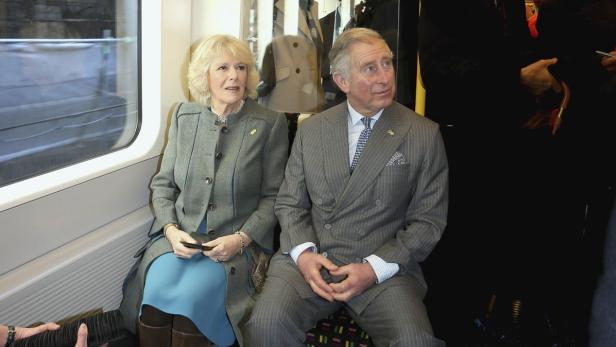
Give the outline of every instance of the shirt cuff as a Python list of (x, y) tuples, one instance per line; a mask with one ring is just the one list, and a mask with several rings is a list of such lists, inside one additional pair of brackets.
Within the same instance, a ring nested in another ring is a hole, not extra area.
[(311, 242), (306, 242), (296, 246), (290, 250), (289, 254), (292, 258), (297, 265), (298, 256), (299, 257), (306, 249), (311, 248), (311, 251), (315, 253), (317, 252), (317, 248), (315, 244)]
[(396, 263), (390, 263), (386, 262), (381, 258), (373, 254), (364, 258), (364, 262), (368, 262), (371, 266), (377, 277), (377, 284), (381, 283), (394, 276), (399, 270), (399, 265)]

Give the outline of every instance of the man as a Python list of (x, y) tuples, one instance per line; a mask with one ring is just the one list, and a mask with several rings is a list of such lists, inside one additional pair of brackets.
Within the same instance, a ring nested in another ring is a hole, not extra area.
[(378, 346), (438, 346), (444, 343), (434, 337), (422, 300), (427, 289), (419, 266), (439, 240), (446, 223), (448, 167), (443, 144), (437, 125), (393, 101), (395, 85), (391, 51), (380, 35), (371, 29), (355, 28), (344, 32), (335, 42), (330, 52), (333, 79), (347, 97), (347, 101), (305, 120), (298, 130), (275, 208), (281, 227), (281, 249), (272, 259), (265, 287), (248, 323), (251, 346), (302, 346), (306, 333), (316, 322), (344, 306), (358, 324), (364, 328)]
[[(474, 342), (484, 342), (484, 337), (499, 336), (499, 341), (509, 345), (553, 341), (574, 331), (564, 318), (578, 316), (571, 303), (572, 296), (578, 301), (580, 249), (585, 212), (580, 181), (576, 172), (588, 169), (575, 153), (589, 154), (582, 143), (569, 147), (566, 143), (575, 138), (580, 129), (573, 121), (572, 106), (581, 100), (571, 80), (564, 78), (571, 88), (571, 102), (563, 115), (560, 129), (554, 137), (547, 128), (529, 129), (528, 122), (536, 110), (557, 108), (562, 98), (560, 79), (556, 73), (566, 60), (555, 52), (542, 52), (541, 45), (547, 32), (539, 25), (545, 15), (544, 6), (539, 12), (537, 40), (530, 34), (523, 0), (466, 1), (446, 0), (423, 1), (418, 30), (421, 71), (427, 94), (426, 116), (440, 123), (447, 150), (451, 176), (448, 230), (424, 270), (432, 288), (427, 302), (437, 335), (446, 337), (448, 343), (467, 343), (487, 327), (488, 331)], [(557, 35), (562, 41), (572, 42), (572, 37), (558, 31)], [(567, 20), (566, 24), (573, 31), (579, 30), (577, 25)], [(478, 329), (481, 320), (485, 328)], [(582, 34), (584, 41), (591, 38)]]
[[(575, 332), (577, 345), (596, 347), (616, 345), (616, 302), (614, 294), (616, 283), (616, 252), (616, 210), (614, 204), (616, 173), (612, 165), (616, 143), (614, 132), (616, 128), (616, 59), (597, 54), (596, 50), (616, 54), (616, 0), (542, 0), (537, 25), (543, 49), (560, 60), (553, 74), (568, 83), (571, 93), (571, 98), (563, 123), (563, 130), (568, 129), (567, 137), (563, 137), (565, 149), (562, 161), (566, 164), (568, 175), (564, 175), (562, 182), (567, 183), (567, 195), (571, 195), (572, 185), (582, 192), (585, 221), (581, 242), (575, 243), (577, 266), (573, 270), (567, 269), (563, 282), (567, 291), (558, 289), (567, 296), (561, 302), (566, 303), (565, 311), (572, 322), (566, 329)], [(574, 302), (569, 301), (571, 297), (577, 298)]]

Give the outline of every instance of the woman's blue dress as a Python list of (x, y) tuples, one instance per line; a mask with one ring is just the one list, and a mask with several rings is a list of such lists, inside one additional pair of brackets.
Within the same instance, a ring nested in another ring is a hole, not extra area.
[(190, 319), (207, 338), (218, 346), (229, 346), (234, 343), (235, 337), (231, 324), (227, 316), (225, 307), (226, 277), (224, 266), (199, 253), (188, 259), (177, 258), (173, 253), (167, 253), (157, 258), (151, 265), (147, 273), (142, 304), (153, 306), (160, 310), (169, 314), (181, 315)]

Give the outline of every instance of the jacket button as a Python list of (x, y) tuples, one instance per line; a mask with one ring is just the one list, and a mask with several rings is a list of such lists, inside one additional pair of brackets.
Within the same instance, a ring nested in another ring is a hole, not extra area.
[(205, 177), (204, 179), (205, 183), (209, 185), (210, 184), (214, 181), (213, 180), (212, 178), (208, 176), (209, 177)]
[(328, 223), (329, 224), (325, 224), (324, 227), (325, 229), (330, 230), (332, 227), (332, 225)]
[(218, 160), (220, 160), (223, 156), (222, 152), (218, 152), (217, 154), (216, 152), (215, 158)]
[(301, 70), (299, 69), (301, 68), (296, 68), (295, 72), (298, 74), (299, 74)]
[(298, 42), (293, 42), (293, 47), (298, 47)]
[(324, 202), (323, 201), (321, 198), (317, 198), (316, 200), (316, 204), (319, 205), (320, 205)]
[(225, 126), (224, 125), (221, 129), (221, 132), (226, 134), (227, 133), (229, 132), (229, 128)]
[(210, 211), (214, 211), (216, 208), (216, 204), (214, 203), (209, 203), (207, 209)]
[(230, 273), (231, 275), (235, 274), (235, 267), (231, 267), (230, 269)]

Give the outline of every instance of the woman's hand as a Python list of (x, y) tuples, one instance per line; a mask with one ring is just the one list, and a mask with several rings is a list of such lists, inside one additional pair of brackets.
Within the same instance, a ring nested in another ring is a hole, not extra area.
[(213, 247), (213, 249), (209, 251), (204, 251), (203, 254), (208, 257), (217, 262), (222, 261), (227, 261), (236, 255), (239, 254), (242, 249), (242, 238), (244, 243), (244, 249), (251, 242), (250, 238), (244, 233), (240, 231), (241, 235), (237, 233), (221, 237), (203, 244), (207, 246)]
[(164, 234), (171, 245), (173, 249), (175, 255), (180, 258), (186, 259), (190, 259), (194, 255), (200, 252), (198, 249), (193, 249), (185, 247), (181, 242), (183, 241), (193, 243), (198, 243), (187, 233), (179, 229), (174, 225), (170, 225), (166, 227)]

